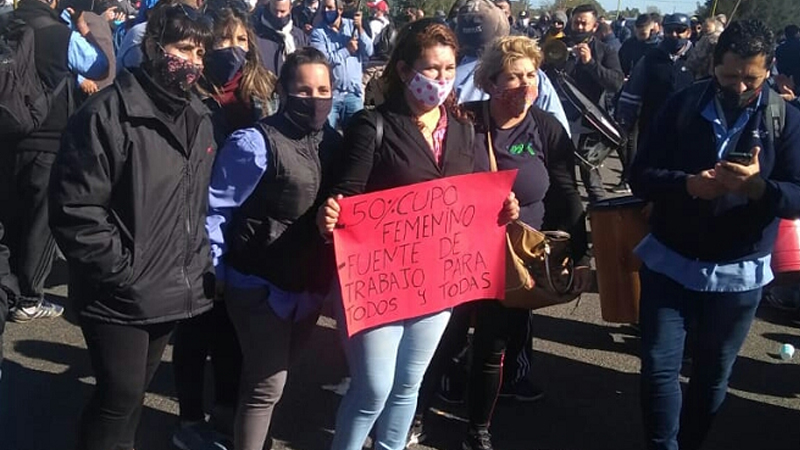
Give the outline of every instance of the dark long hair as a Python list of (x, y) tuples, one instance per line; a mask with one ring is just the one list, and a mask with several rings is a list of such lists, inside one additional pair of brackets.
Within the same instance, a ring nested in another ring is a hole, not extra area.
[[(403, 98), (406, 87), (396, 68), (399, 61), (403, 61), (408, 67), (412, 67), (416, 61), (426, 49), (439, 45), (451, 47), (457, 56), (459, 48), (457, 38), (453, 32), (448, 26), (433, 18), (427, 18), (408, 23), (399, 31), (395, 45), (385, 70), (381, 77), (385, 87), (387, 99), (396, 101)], [(468, 121), (467, 117), (457, 103), (457, 98), (453, 90), (444, 102), (445, 108), (459, 120)]]
[(269, 71), (261, 64), (259, 51), (257, 46), (256, 37), (250, 22), (250, 17), (243, 2), (231, 2), (215, 8), (210, 7), (207, 13), (213, 19), (214, 25), (213, 29), (214, 39), (232, 38), (240, 25), (246, 30), (248, 41), (248, 51), (246, 55), (242, 78), (239, 84), (238, 92), (241, 99), (249, 102), (253, 97), (264, 103), (268, 103), (276, 86), (276, 75)]

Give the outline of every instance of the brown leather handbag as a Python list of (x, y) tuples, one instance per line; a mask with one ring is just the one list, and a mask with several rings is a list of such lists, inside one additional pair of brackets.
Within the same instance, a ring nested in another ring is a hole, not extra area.
[[(506, 297), (503, 301), (504, 306), (534, 309), (570, 302), (579, 295), (571, 292), (574, 279), (574, 262), (570, 256), (570, 234), (563, 231), (540, 231), (518, 220), (507, 224), (507, 244)], [(484, 106), (483, 111), (491, 171), (497, 171), (497, 162), (492, 140), (487, 102)]]

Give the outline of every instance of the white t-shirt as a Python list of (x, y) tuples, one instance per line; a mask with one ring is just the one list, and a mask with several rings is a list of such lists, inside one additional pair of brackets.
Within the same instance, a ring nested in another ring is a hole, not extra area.
[(389, 19), (384, 16), (380, 18), (374, 18), (370, 20), (369, 25), (371, 33), (371, 36), (374, 40), (380, 33), (389, 23)]

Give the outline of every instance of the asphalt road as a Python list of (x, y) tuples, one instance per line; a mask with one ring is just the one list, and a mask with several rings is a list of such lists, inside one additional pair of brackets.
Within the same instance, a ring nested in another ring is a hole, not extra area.
[[(546, 397), (537, 403), (499, 403), (493, 428), (496, 450), (621, 450), (642, 448), (641, 424), (638, 409), (638, 338), (632, 328), (602, 322), (597, 294), (587, 294), (580, 302), (537, 311), (534, 318), (533, 363), (532, 380), (546, 390)], [(67, 314), (59, 319), (7, 325), (4, 346), (5, 360), (0, 385), (0, 450), (73, 450), (77, 420), (94, 384), (85, 347), (74, 313), (66, 298), (65, 269), (62, 262), (56, 267), (47, 285), (51, 300), (67, 305)], [(788, 342), (800, 348), (800, 324), (790, 316), (762, 306), (736, 364), (727, 401), (708, 440), (705, 450), (800, 450), (800, 355), (791, 361), (781, 361), (777, 355), (779, 344)], [(328, 450), (340, 396), (320, 387), (338, 383), (346, 373), (333, 321), (323, 317), (314, 333), (311, 345), (299, 358), (290, 376), (286, 392), (275, 414), (272, 432), (278, 450)], [(137, 450), (171, 450), (170, 435), (177, 422), (170, 346), (148, 392), (138, 435)], [(426, 426), (430, 437), (423, 449), (456, 450), (465, 427), (460, 421), (436, 415)], [(616, 176), (606, 171), (607, 180), (616, 182)]]

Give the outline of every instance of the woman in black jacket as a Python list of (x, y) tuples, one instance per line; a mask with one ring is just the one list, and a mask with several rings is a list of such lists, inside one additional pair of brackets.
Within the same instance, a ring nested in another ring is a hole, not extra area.
[[(383, 76), (387, 91), (387, 100), (374, 113), (363, 111), (354, 116), (344, 136), (343, 174), (335, 184), (332, 192), (343, 195), (354, 195), (471, 173), (474, 169), (473, 132), (472, 124), (457, 106), (452, 89), (456, 71), (457, 40), (452, 31), (437, 19), (423, 19), (409, 24), (400, 31), (395, 48)], [(405, 448), (407, 431), (413, 419), (419, 385), (450, 317), (448, 310), (383, 325), (343, 338), (352, 381), (338, 412), (332, 450), (360, 450), (370, 430), (375, 426), (374, 448), (400, 450)], [(330, 234), (338, 221), (339, 204), (335, 199), (330, 199), (320, 212), (319, 225), (323, 233)], [(506, 219), (518, 217), (518, 205), (512, 193), (504, 204), (503, 213)], [(376, 117), (382, 117), (384, 136), (376, 149)]]
[(66, 256), (70, 268), (69, 294), (79, 309), (79, 319), (98, 384), (81, 419), (77, 448), (84, 450), (133, 449), (144, 393), (158, 366), (176, 322), (208, 311), (212, 305), (213, 278), (208, 241), (204, 225), (208, 201), (207, 191), (215, 150), (209, 113), (192, 90), (201, 73), (204, 52), (212, 37), (210, 24), (193, 9), (184, 5), (165, 5), (157, 8), (149, 21), (143, 43), (145, 59), (140, 68), (121, 72), (111, 87), (93, 96), (72, 118), (63, 138), (50, 183), (50, 223), (58, 245)]

